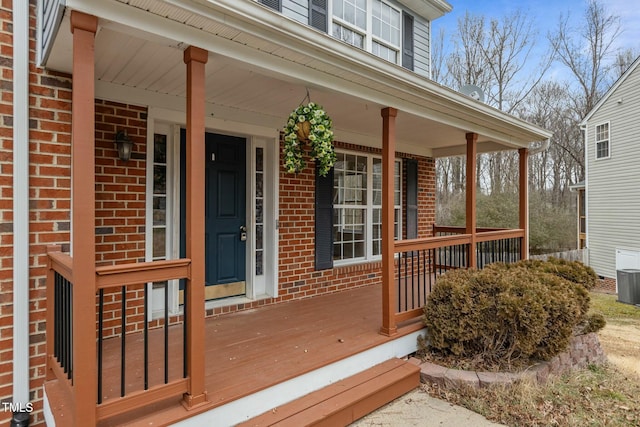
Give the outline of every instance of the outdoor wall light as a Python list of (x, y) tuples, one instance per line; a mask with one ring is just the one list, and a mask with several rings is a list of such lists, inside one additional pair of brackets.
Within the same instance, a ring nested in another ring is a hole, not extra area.
[(133, 145), (133, 143), (129, 137), (127, 136), (126, 131), (117, 131), (115, 142), (117, 146), (118, 155), (119, 159), (123, 161), (127, 161), (130, 159)]

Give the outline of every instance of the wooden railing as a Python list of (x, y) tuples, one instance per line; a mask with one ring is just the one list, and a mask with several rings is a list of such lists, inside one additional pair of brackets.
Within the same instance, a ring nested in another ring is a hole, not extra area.
[[(183, 316), (171, 327), (167, 299), (168, 280), (189, 278), (191, 261), (187, 259), (139, 263), (100, 267), (96, 268), (96, 297), (95, 306), (97, 323), (94, 336), (80, 337), (73, 334), (73, 278), (72, 257), (60, 252), (58, 247), (49, 251), (49, 269), (47, 280), (48, 301), (54, 302), (47, 307), (47, 379), (59, 379), (67, 385), (67, 390), (77, 404), (82, 398), (75, 395), (73, 372), (73, 355), (78, 353), (78, 348), (97, 341), (97, 357), (96, 364), (97, 386), (96, 419), (100, 420), (172, 397), (176, 397), (188, 392), (188, 378), (186, 364), (188, 325)], [(163, 342), (161, 351), (150, 353), (149, 300), (149, 282), (161, 282), (165, 287), (164, 319), (153, 320), (158, 325), (153, 331), (155, 337)], [(171, 341), (182, 340), (182, 352), (169, 352), (170, 333), (174, 334)], [(140, 367), (141, 375), (126, 370), (135, 358), (136, 368)], [(109, 383), (108, 391), (104, 386)]]
[[(391, 306), (395, 309), (394, 319), (395, 325), (421, 316), (428, 296), (440, 275), (451, 269), (469, 268), (469, 254), (474, 253), (477, 269), (493, 262), (514, 262), (521, 259), (524, 229), (478, 229), (476, 235), (464, 234), (463, 227), (434, 227), (434, 232), (440, 235), (430, 238), (396, 241), (394, 246), (395, 262), (394, 284), (385, 284), (385, 286), (395, 286), (395, 292), (383, 293), (396, 296)], [(475, 241), (475, 249), (470, 252), (470, 245)]]
[(47, 355), (46, 360), (47, 368), (47, 379), (59, 379), (62, 386), (69, 395), (73, 387), (73, 303), (72, 260), (70, 256), (60, 252), (60, 247), (51, 247), (49, 253), (47, 279), (47, 301), (51, 302), (47, 306), (46, 338), (47, 346)]

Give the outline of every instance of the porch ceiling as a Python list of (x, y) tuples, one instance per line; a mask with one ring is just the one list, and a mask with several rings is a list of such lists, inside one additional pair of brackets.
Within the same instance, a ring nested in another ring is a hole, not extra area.
[[(526, 147), (529, 143), (549, 138), (549, 133), (498, 111), (318, 32), (250, 1), (232, 3), (243, 11), (241, 15), (230, 15), (232, 8), (203, 0), (189, 2), (173, 0), (165, 2), (154, 0), (67, 0), (68, 7), (46, 66), (57, 71), (70, 73), (72, 45), (68, 22), (71, 7), (98, 16), (101, 24), (96, 39), (96, 97), (122, 102), (136, 103), (181, 111), (185, 110), (186, 88), (186, 70), (183, 60), (183, 50), (189, 45), (196, 45), (210, 52), (206, 70), (207, 113), (214, 118), (280, 129), (293, 108), (299, 105), (308, 89), (312, 100), (323, 105), (333, 119), (337, 140), (371, 146), (381, 146), (381, 109), (390, 106), (399, 109), (397, 121), (397, 150), (436, 157), (465, 153), (465, 132), (478, 132), (478, 152)], [(305, 38), (319, 41), (310, 47)]]

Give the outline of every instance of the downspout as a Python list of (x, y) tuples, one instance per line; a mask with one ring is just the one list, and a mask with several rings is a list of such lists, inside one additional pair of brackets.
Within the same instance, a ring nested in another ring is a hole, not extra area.
[(30, 380), (29, 369), (29, 94), (28, 90), (29, 78), (29, 1), (21, 0), (12, 0), (13, 20), (13, 181), (13, 349), (13, 418), (10, 426), (20, 427), (29, 425), (29, 415), (32, 405), (29, 401), (29, 384)]

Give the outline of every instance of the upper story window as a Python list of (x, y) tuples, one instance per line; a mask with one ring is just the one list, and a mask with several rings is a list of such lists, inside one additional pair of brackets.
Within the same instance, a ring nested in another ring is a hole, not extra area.
[(595, 139), (596, 143), (595, 147), (596, 159), (610, 158), (610, 137), (609, 122), (603, 124), (595, 126)]
[[(332, 32), (333, 36), (355, 46), (366, 50), (378, 56), (391, 62), (398, 63), (400, 58), (402, 25), (402, 12), (381, 0), (332, 0)], [(412, 32), (413, 28), (405, 29)]]

